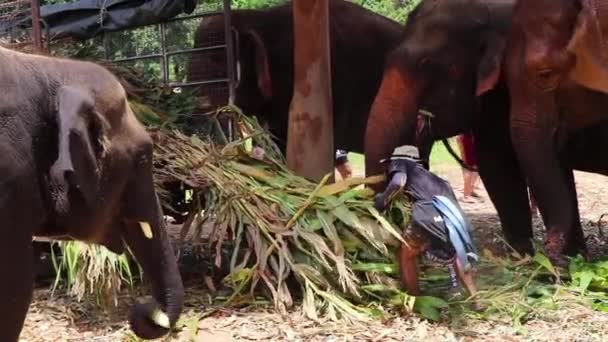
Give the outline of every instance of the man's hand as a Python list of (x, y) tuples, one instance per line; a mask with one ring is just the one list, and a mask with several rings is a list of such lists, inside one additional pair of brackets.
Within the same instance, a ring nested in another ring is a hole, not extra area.
[(384, 211), (394, 196), (398, 194), (402, 190), (405, 185), (407, 181), (407, 177), (406, 173), (402, 172), (397, 172), (393, 174), (393, 175), (384, 192), (380, 193), (375, 196), (375, 208), (380, 211)]
[(336, 168), (338, 171), (342, 179), (344, 180), (348, 179), (352, 177), (352, 169), (350, 165), (349, 161), (347, 161), (343, 163), (336, 166)]

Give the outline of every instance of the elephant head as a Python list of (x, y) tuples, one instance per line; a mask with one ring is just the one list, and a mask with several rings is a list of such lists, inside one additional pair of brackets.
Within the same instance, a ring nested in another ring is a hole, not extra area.
[(559, 155), (572, 134), (596, 124), (607, 117), (605, 107), (608, 102), (608, 40), (608, 3), (604, 0), (539, 0), (535, 1), (518, 1), (513, 14), (504, 61), (504, 74), (510, 97), (509, 131), (519, 167), (535, 197), (546, 228), (545, 252), (553, 262), (563, 265), (568, 264), (562, 254), (585, 253), (586, 247), (580, 222), (574, 177), (571, 170)]
[[(371, 175), (382, 173), (379, 161), (389, 156), (395, 146), (406, 144), (416, 144), (416, 124), (419, 111), (423, 109), (432, 113), (432, 134), (434, 139), (456, 135), (468, 129), (477, 103), (477, 97), (494, 87), (499, 78), (506, 31), (514, 1), (499, 1), (459, 0), (455, 1), (422, 1), (409, 15), (400, 45), (391, 52), (386, 59), (384, 75), (369, 116), (365, 137), (366, 174)], [(380, 190), (384, 184), (377, 184), (373, 189)]]
[[(259, 112), (264, 103), (270, 100), (272, 96), (272, 84), (268, 52), (266, 45), (259, 28), (267, 15), (265, 11), (245, 10), (237, 10), (232, 12), (232, 25), (231, 29), (234, 45), (236, 88), (235, 104), (249, 112)], [(188, 64), (188, 80), (194, 82), (215, 79), (221, 79), (227, 77), (226, 73), (227, 65), (226, 53), (224, 49), (214, 49), (193, 54)], [(224, 43), (225, 31), (223, 15), (216, 15), (204, 19), (195, 34), (194, 48), (207, 48)], [(210, 105), (215, 107), (226, 103), (225, 94), (211, 92), (207, 92)]]
[(135, 305), (130, 320), (133, 331), (142, 338), (156, 338), (166, 334), (179, 318), (183, 303), (184, 291), (176, 260), (166, 231), (162, 213), (154, 186), (152, 170), (153, 143), (149, 135), (137, 120), (129, 107), (124, 90), (116, 78), (104, 69), (92, 64), (75, 64), (68, 67), (80, 73), (77, 77), (67, 68), (60, 71), (68, 75), (61, 80), (64, 84), (53, 94), (55, 121), (57, 125), (57, 138), (56, 159), (49, 169), (47, 181), (49, 188), (48, 201), (53, 204), (47, 227), (55, 227), (47, 231), (43, 230), (36, 235), (66, 236), (91, 243), (102, 244), (115, 253), (123, 253), (126, 243), (141, 266), (152, 288), (154, 303)]
[(520, 64), (518, 74), (525, 73), (535, 86), (544, 91), (555, 90), (564, 79), (569, 78), (590, 89), (608, 93), (608, 18), (608, 2), (604, 0), (563, 0), (547, 1), (519, 1), (514, 11), (513, 20), (513, 29), (510, 35), (510, 50), (519, 53), (518, 57), (508, 58), (512, 61), (517, 59)]

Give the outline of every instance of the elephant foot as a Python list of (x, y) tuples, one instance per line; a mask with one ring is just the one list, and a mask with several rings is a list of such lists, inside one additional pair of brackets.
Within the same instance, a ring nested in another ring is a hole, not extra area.
[(586, 242), (583, 235), (582, 228), (577, 229), (579, 230), (574, 231), (567, 243), (565, 250), (566, 255), (574, 257), (578, 255), (582, 255), (584, 259), (587, 259), (588, 257)]
[(550, 231), (547, 235), (545, 243), (545, 251), (549, 259), (553, 265), (560, 267), (568, 267), (568, 262), (565, 257), (566, 247), (566, 240), (564, 234), (560, 232)]
[(509, 243), (512, 248), (523, 257), (527, 254), (531, 256), (534, 255), (534, 247), (532, 242), (531, 239), (517, 239), (519, 240), (510, 241)]

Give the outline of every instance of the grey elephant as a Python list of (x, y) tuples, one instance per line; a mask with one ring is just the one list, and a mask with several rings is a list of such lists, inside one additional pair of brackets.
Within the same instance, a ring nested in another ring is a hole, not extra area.
[[(403, 26), (397, 22), (379, 15), (359, 5), (343, 0), (330, 0), (329, 4), (331, 69), (334, 124), (334, 146), (339, 149), (355, 152), (363, 152), (363, 139), (369, 111), (381, 81), (386, 54), (400, 42)], [(286, 149), (289, 107), (292, 99), (294, 79), (293, 34), (293, 20), (292, 1), (281, 5), (259, 10), (236, 10), (232, 12), (232, 26), (237, 35), (236, 61), (239, 78), (235, 93), (235, 102), (247, 115), (255, 115), (268, 125), (269, 130), (276, 138), (279, 147), (284, 153)], [(226, 67), (224, 54), (193, 54), (188, 65), (188, 80), (195, 82), (214, 77), (221, 78)], [(222, 36), (224, 28), (224, 15), (217, 15), (204, 20), (196, 31), (194, 47), (205, 48), (212, 37)], [(222, 105), (223, 99), (220, 94), (202, 89), (201, 93), (208, 94), (211, 105)]]
[(11, 278), (0, 283), (0, 341), (18, 341), (32, 296), (33, 268), (32, 236), (79, 240), (103, 245), (116, 253), (123, 253), (126, 243), (141, 266), (152, 288), (154, 302), (135, 305), (130, 318), (131, 328), (141, 338), (155, 338), (165, 335), (178, 319), (182, 309), (184, 291), (175, 256), (168, 240), (158, 199), (153, 185), (152, 164), (153, 141), (129, 108), (124, 88), (109, 71), (93, 63), (26, 54), (0, 47), (0, 82), (2, 89), (0, 96), (0, 219), (2, 223), (2, 238), (0, 242), (0, 272)]

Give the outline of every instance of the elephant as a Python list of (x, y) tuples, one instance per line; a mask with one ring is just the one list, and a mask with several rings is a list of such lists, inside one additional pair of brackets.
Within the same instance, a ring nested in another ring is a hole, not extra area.
[[(464, 0), (460, 1), (422, 1), (410, 15), (401, 44), (389, 54), (382, 83), (371, 110), (365, 140), (366, 174), (371, 175), (382, 173), (382, 168), (378, 161), (388, 156), (394, 147), (405, 144), (429, 145), (429, 141), (456, 135), (472, 130), (476, 141), (475, 148), (480, 176), (498, 213), (506, 240), (521, 254), (533, 254), (531, 213), (529, 205), (528, 186), (532, 186), (533, 180), (520, 164), (512, 131), (511, 93), (504, 71), (511, 48), (508, 43), (515, 1), (495, 1)], [(568, 183), (570, 194), (564, 197), (570, 200), (574, 209), (572, 222), (577, 224), (569, 241), (575, 244), (583, 240), (578, 214), (573, 169), (606, 174), (608, 163), (597, 150), (608, 141), (608, 122), (602, 121), (595, 124), (591, 123), (578, 132), (561, 131), (561, 145), (555, 146), (560, 168)], [(418, 111), (425, 109), (434, 115), (420, 130)], [(377, 184), (371, 187), (378, 192), (384, 188), (385, 184)], [(588, 99), (587, 104), (598, 104), (596, 99)], [(531, 146), (520, 146), (522, 151), (529, 151)], [(553, 261), (560, 261), (554, 256), (549, 255)]]
[[(608, 118), (608, 59), (606, 47), (608, 20), (605, 0), (541, 0), (529, 1), (519, 0), (514, 9), (511, 28), (508, 33), (503, 66), (511, 103), (509, 125), (511, 138), (517, 159), (528, 180), (547, 230), (545, 249), (551, 260), (564, 265), (563, 255), (587, 252), (580, 226), (574, 180), (568, 169), (560, 159), (560, 152), (570, 137), (591, 127)], [(585, 165), (593, 171), (607, 175), (601, 147), (597, 146), (592, 149), (599, 154), (590, 160), (592, 165)], [(600, 136), (596, 136), (598, 141), (603, 142)]]
[[(329, 0), (331, 66), (335, 148), (355, 152), (363, 152), (363, 140), (368, 114), (382, 77), (382, 72), (386, 54), (398, 44), (403, 28), (401, 24), (348, 1), (340, 0)], [(262, 121), (267, 123), (269, 130), (275, 137), (282, 152), (286, 151), (289, 111), (294, 82), (293, 27), (292, 3), (261, 10), (233, 10), (232, 15), (232, 25), (237, 37), (236, 58), (238, 77), (234, 101), (246, 114), (255, 115)], [(193, 54), (188, 65), (188, 81), (200, 81), (203, 76), (221, 78), (226, 64), (224, 54)], [(196, 32), (194, 46), (198, 48), (208, 46), (210, 38), (224, 33), (224, 16), (218, 15), (204, 20)], [(224, 99), (209, 91), (210, 103), (215, 106), (221, 105)], [(207, 69), (215, 70), (216, 74), (208, 74)]]
[[(506, 38), (515, 1), (465, 0), (441, 1), (428, 1), (422, 0), (409, 15), (400, 44), (388, 54), (382, 81), (369, 115), (364, 142), (366, 172), (367, 176), (381, 174), (385, 171), (379, 161), (388, 157), (395, 147), (407, 144), (428, 146), (428, 141), (449, 137), (472, 131), (476, 141), (475, 148), (480, 176), (498, 213), (507, 241), (521, 249), (531, 243), (525, 238), (520, 238), (516, 233), (520, 224), (532, 226), (527, 192), (512, 191), (502, 185), (507, 181), (517, 190), (527, 191), (526, 179), (521, 175), (512, 147), (508, 129), (509, 95), (500, 73)], [(424, 125), (426, 129), (420, 129), (420, 112), (430, 112), (432, 116)], [(379, 193), (386, 185), (384, 181), (370, 186)]]
[(116, 77), (106, 69), (94, 63), (25, 53), (0, 47), (0, 83), (3, 89), (0, 94), (1, 136), (0, 151), (3, 156), (0, 162), (0, 218), (3, 226), (0, 247), (0, 271), (11, 279), (0, 284), (0, 341), (18, 341), (32, 296), (33, 286), (33, 237), (74, 240), (103, 245), (113, 252), (122, 253), (127, 245), (140, 265), (152, 288), (153, 301), (134, 305), (129, 320), (132, 329), (137, 336), (148, 339), (160, 337), (168, 333), (180, 316), (184, 299), (184, 290), (176, 259), (166, 232), (162, 213), (154, 186), (152, 173), (153, 141), (129, 107), (125, 91)]

